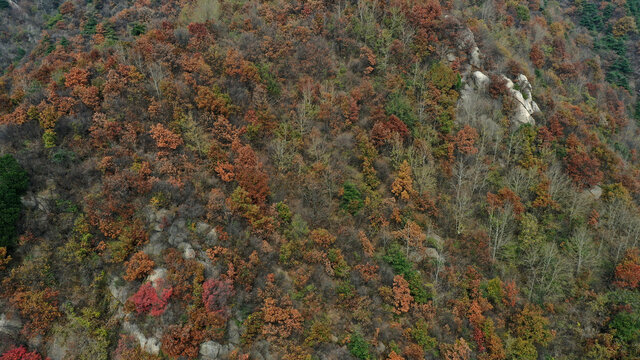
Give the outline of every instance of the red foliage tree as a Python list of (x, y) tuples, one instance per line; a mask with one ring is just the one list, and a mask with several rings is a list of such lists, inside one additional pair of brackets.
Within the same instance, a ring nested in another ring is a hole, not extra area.
[(229, 299), (234, 295), (234, 289), (233, 282), (229, 279), (222, 280), (220, 279), (209, 279), (203, 283), (203, 292), (202, 296), (205, 307), (209, 312), (218, 313), (226, 315), (229, 310), (228, 305)]
[(6, 352), (1, 356), (0, 355), (0, 360), (42, 360), (42, 357), (36, 352), (28, 352), (26, 348), (22, 346), (18, 347), (15, 347)]
[(292, 307), (291, 301), (288, 296), (281, 299), (280, 304), (273, 298), (265, 298), (263, 307), (262, 308), (264, 324), (262, 331), (264, 335), (271, 337), (287, 338), (294, 332), (302, 331), (302, 315), (298, 310)]
[(158, 293), (151, 283), (144, 283), (139, 289), (130, 299), (138, 314), (149, 313), (153, 316), (158, 316), (164, 313), (166, 309), (167, 303), (172, 294), (172, 288), (164, 289), (159, 297)]
[(78, 68), (79, 67), (72, 67), (69, 71), (65, 76), (65, 86), (69, 88), (73, 88), (77, 86), (85, 86), (88, 82), (88, 78), (89, 74), (87, 70)]
[(616, 279), (615, 284), (620, 287), (627, 287), (633, 289), (640, 287), (640, 252), (637, 248), (634, 248), (627, 250), (625, 256), (616, 267), (615, 272)]
[(371, 138), (376, 146), (380, 146), (392, 139), (397, 134), (398, 138), (402, 140), (406, 139), (410, 134), (409, 130), (404, 122), (394, 115), (390, 115), (386, 120), (382, 121), (377, 121), (374, 125), (371, 131)]
[(534, 44), (531, 49), (530, 54), (530, 58), (533, 64), (536, 68), (542, 68), (544, 64), (544, 54), (540, 48), (538, 44)]
[(476, 129), (466, 124), (456, 135), (456, 139), (455, 140), (458, 151), (463, 154), (468, 155), (476, 154), (479, 151), (474, 145), (478, 137), (478, 133)]
[(507, 90), (507, 83), (506, 79), (501, 76), (493, 74), (489, 74), (490, 82), (488, 89), (489, 93), (492, 98), (496, 99), (505, 94)]

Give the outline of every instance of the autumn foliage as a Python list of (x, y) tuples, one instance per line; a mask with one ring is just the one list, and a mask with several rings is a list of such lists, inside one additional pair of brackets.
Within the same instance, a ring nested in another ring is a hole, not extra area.
[(160, 148), (165, 148), (174, 150), (181, 145), (182, 145), (183, 141), (181, 137), (165, 127), (165, 126), (159, 123), (152, 126), (150, 130), (150, 136), (156, 141), (156, 145)]
[(234, 293), (234, 289), (232, 281), (228, 279), (220, 280), (222, 279), (209, 279), (203, 283), (203, 289), (202, 298), (206, 309), (210, 312), (226, 315), (229, 310), (229, 300)]
[(35, 351), (29, 352), (25, 347), (21, 346), (19, 347), (14, 347), (9, 350), (0, 356), (0, 360), (42, 360), (42, 356)]
[(133, 281), (144, 277), (150, 273), (153, 269), (155, 265), (154, 261), (150, 259), (148, 255), (141, 251), (139, 251), (133, 255), (129, 261), (125, 262), (126, 269), (126, 273), (123, 278), (128, 281)]
[(627, 250), (625, 256), (616, 267), (615, 272), (616, 279), (615, 284), (620, 287), (625, 287), (633, 289), (638, 288), (640, 284), (640, 252), (637, 248), (634, 248)]
[(410, 294), (409, 284), (402, 275), (396, 275), (394, 278), (393, 290), (394, 302), (395, 309), (394, 310), (395, 314), (400, 314), (405, 313), (409, 311), (414, 298)]
[(142, 314), (148, 313), (152, 316), (158, 316), (163, 314), (166, 309), (168, 301), (172, 294), (172, 288), (164, 288), (159, 295), (158, 292), (151, 283), (147, 282), (141, 286), (138, 290), (130, 299), (134, 306), (137, 313)]

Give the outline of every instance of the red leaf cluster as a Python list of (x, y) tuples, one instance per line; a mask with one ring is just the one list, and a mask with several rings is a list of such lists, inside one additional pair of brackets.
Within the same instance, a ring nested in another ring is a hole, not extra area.
[(149, 313), (153, 316), (158, 316), (164, 313), (166, 309), (167, 303), (172, 294), (172, 288), (164, 289), (159, 297), (158, 293), (151, 283), (144, 283), (139, 289), (129, 300), (133, 303), (138, 314)]

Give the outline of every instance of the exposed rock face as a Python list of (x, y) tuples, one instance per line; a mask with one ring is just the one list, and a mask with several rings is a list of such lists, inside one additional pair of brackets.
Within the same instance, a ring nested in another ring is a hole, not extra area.
[[(459, 109), (463, 111), (470, 121), (475, 120), (487, 121), (495, 117), (491, 115), (498, 109), (492, 109), (491, 106), (485, 106), (492, 101), (488, 96), (487, 89), (491, 81), (489, 77), (482, 71), (482, 55), (473, 38), (473, 34), (468, 29), (462, 33), (465, 35), (461, 37), (459, 47), (464, 47), (467, 52), (468, 64), (462, 66), (461, 74), (463, 86), (460, 92), (460, 96), (458, 104)], [(515, 108), (510, 118), (514, 124), (519, 125), (535, 123), (533, 115), (541, 111), (533, 99), (532, 94), (532, 86), (525, 75), (521, 74), (515, 79), (515, 83), (503, 75), (506, 82), (508, 96), (511, 96), (515, 103)]]
[(221, 359), (228, 355), (232, 350), (232, 345), (226, 344), (228, 345), (222, 345), (214, 341), (208, 341), (201, 344), (200, 349), (200, 354), (202, 358), (208, 360)]
[(507, 82), (507, 88), (511, 95), (516, 101), (516, 108), (512, 117), (512, 119), (518, 124), (534, 124), (535, 121), (532, 115), (540, 110), (537, 104), (533, 101), (531, 91), (532, 87), (525, 75), (520, 74), (516, 81), (517, 88), (511, 80), (503, 76)]
[(139, 341), (141, 349), (146, 352), (152, 354), (157, 355), (160, 350), (160, 344), (159, 340), (155, 337), (147, 337), (139, 330), (138, 326), (127, 321), (123, 322), (123, 330), (135, 337)]
[(19, 332), (22, 327), (22, 323), (17, 316), (8, 316), (4, 313), (0, 315), (0, 333), (12, 336), (16, 336)]
[(487, 90), (486, 89), (488, 85), (489, 85), (490, 81), (489, 77), (480, 71), (474, 71), (472, 75), (473, 83), (475, 86), (476, 90), (481, 91)]

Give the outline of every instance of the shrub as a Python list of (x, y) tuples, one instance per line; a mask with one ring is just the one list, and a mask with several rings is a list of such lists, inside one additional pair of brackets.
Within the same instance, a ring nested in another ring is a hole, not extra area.
[(22, 346), (18, 347), (15, 347), (6, 352), (1, 356), (0, 355), (0, 360), (40, 360), (43, 358), (36, 352), (28, 352), (26, 348)]
[(405, 97), (397, 93), (395, 93), (390, 95), (386, 105), (385, 110), (388, 115), (394, 115), (402, 121), (409, 129), (413, 129), (416, 122), (415, 116), (413, 112), (413, 108)]
[(19, 218), (22, 205), (21, 204), (20, 196), (26, 191), (28, 183), (28, 178), (27, 174), (17, 162), (13, 156), (9, 155), (0, 157), (0, 247), (10, 247), (14, 245), (16, 230), (16, 223)]
[(616, 315), (610, 323), (609, 327), (615, 331), (614, 336), (624, 342), (631, 342), (637, 339), (640, 335), (640, 314), (634, 312), (630, 312), (623, 310)]
[(340, 207), (344, 210), (354, 215), (363, 207), (364, 203), (362, 196), (360, 192), (355, 185), (346, 181), (343, 186), (343, 193)]
[(370, 346), (359, 332), (355, 332), (350, 335), (349, 342), (347, 346), (349, 350), (352, 355), (359, 359), (363, 359), (364, 360), (372, 358), (370, 352)]
[(132, 36), (138, 36), (143, 34), (146, 33), (146, 27), (144, 24), (134, 23), (132, 26), (131, 32), (130, 32)]
[(139, 289), (130, 299), (134, 305), (137, 313), (149, 313), (153, 316), (158, 316), (164, 313), (166, 309), (168, 299), (172, 294), (172, 290), (171, 288), (163, 290), (161, 296), (159, 296), (156, 290), (151, 283), (144, 283)]
[(527, 7), (523, 5), (518, 5), (516, 8), (516, 14), (517, 18), (521, 21), (526, 22), (530, 20), (530, 13), (528, 7)]
[(224, 280), (216, 279), (209, 279), (203, 283), (203, 302), (207, 310), (210, 312), (228, 314), (228, 305), (229, 299), (234, 293), (234, 289), (232, 281), (228, 279)]

